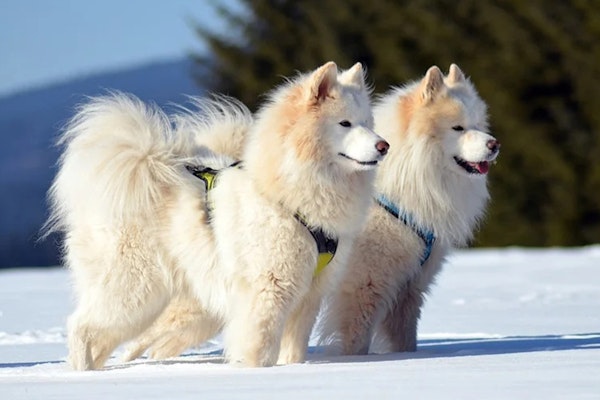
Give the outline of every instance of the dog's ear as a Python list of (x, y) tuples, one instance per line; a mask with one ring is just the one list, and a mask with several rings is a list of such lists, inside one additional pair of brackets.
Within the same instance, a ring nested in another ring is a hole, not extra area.
[(358, 62), (349, 69), (343, 72), (338, 78), (340, 82), (351, 85), (356, 85), (360, 87), (365, 87), (365, 82), (364, 69), (361, 63)]
[(421, 83), (421, 96), (424, 102), (428, 102), (434, 99), (439, 93), (444, 86), (444, 78), (442, 73), (440, 69), (436, 66), (431, 66), (427, 72)]
[(454, 84), (459, 83), (465, 81), (465, 76), (461, 69), (455, 64), (453, 62), (450, 67), (447, 79), (450, 84)]
[(330, 61), (317, 69), (310, 75), (308, 80), (309, 98), (309, 102), (317, 104), (323, 101), (327, 97), (328, 97), (333, 87), (337, 82), (338, 71), (336, 63)]

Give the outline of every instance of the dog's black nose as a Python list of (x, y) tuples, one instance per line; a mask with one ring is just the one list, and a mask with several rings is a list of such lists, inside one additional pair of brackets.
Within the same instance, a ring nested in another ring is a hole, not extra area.
[(490, 140), (488, 140), (487, 145), (486, 143), (488, 149), (490, 149), (493, 153), (498, 152), (501, 146), (500, 142), (498, 140), (492, 139)]
[(386, 155), (389, 148), (389, 144), (385, 141), (382, 140), (382, 141), (377, 142), (375, 146), (378, 152), (382, 155)]

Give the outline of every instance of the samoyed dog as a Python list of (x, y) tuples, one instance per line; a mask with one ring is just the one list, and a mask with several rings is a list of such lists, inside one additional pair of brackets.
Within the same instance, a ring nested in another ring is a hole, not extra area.
[[(226, 360), (244, 366), (269, 366), (279, 363), (301, 362), (322, 297), (341, 277), (355, 238), (361, 229), (372, 199), (375, 170), (388, 150), (388, 143), (375, 134), (368, 90), (360, 63), (340, 73), (335, 63), (330, 62), (308, 73), (300, 74), (272, 92), (254, 119), (242, 104), (217, 99), (200, 105), (202, 118), (185, 113), (171, 119), (161, 111), (131, 96), (118, 93), (92, 99), (81, 106), (58, 142), (65, 146), (58, 173), (50, 190), (51, 214), (45, 231), (64, 231), (64, 260), (72, 275), (78, 305), (68, 321), (69, 364), (76, 370), (101, 369), (116, 347), (145, 331), (173, 299), (192, 298), (197, 302), (197, 317), (203, 320), (201, 335), (208, 337), (223, 330)], [(199, 130), (206, 132), (222, 129), (246, 131), (242, 164), (208, 149)]]
[[(466, 245), (483, 216), (488, 198), (486, 179), (490, 166), (499, 154), (500, 143), (488, 133), (487, 107), (458, 66), (452, 64), (445, 78), (437, 67), (430, 68), (421, 80), (393, 90), (380, 98), (374, 108), (376, 130), (392, 145), (390, 151), (377, 171), (376, 192), (364, 229), (355, 243), (344, 278), (326, 304), (318, 328), (322, 342), (328, 344), (332, 353), (363, 354), (370, 352), (416, 351), (417, 326), (425, 296), (442, 266), (445, 257), (453, 248)], [(159, 359), (176, 356), (186, 349), (205, 340), (198, 325), (200, 309), (193, 298), (179, 298), (171, 303), (157, 322), (136, 341), (130, 359), (148, 350), (151, 357)], [(239, 132), (228, 130), (229, 136), (214, 144), (227, 154), (235, 154), (243, 139)]]
[(417, 327), (426, 294), (443, 265), (445, 256), (455, 247), (467, 245), (483, 216), (489, 196), (485, 180), (491, 164), (499, 154), (500, 143), (489, 132), (486, 105), (459, 67), (453, 64), (445, 78), (438, 67), (431, 67), (420, 81), (392, 90), (380, 98), (374, 107), (375, 127), (391, 146), (390, 152), (377, 172), (375, 203), (370, 209), (365, 228), (355, 243), (345, 277), (324, 311), (321, 328), (322, 338), (343, 354), (364, 354), (368, 352), (391, 352), (416, 351)]

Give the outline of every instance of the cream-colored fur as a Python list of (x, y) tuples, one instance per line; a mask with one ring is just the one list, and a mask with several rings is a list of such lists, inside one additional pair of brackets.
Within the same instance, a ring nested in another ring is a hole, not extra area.
[[(401, 88), (394, 89), (380, 99), (374, 107), (376, 129), (391, 145), (390, 152), (377, 173), (376, 190), (408, 213), (422, 229), (434, 232), (436, 240), (429, 258), (421, 265), (425, 244), (415, 231), (377, 205), (371, 207), (365, 228), (355, 244), (344, 280), (330, 301), (323, 315), (322, 337), (344, 354), (363, 354), (369, 351), (391, 352), (416, 350), (417, 326), (425, 296), (442, 266), (445, 257), (452, 248), (466, 245), (483, 215), (489, 197), (486, 185), (486, 175), (489, 164), (498, 155), (499, 143), (489, 134), (486, 107), (470, 82), (456, 65), (452, 65), (445, 79), (437, 67), (430, 68), (422, 80)], [(481, 169), (468, 171), (456, 162), (455, 156)]]
[[(483, 215), (489, 195), (486, 186), (486, 166), (498, 156), (499, 143), (487, 133), (488, 129), (486, 105), (477, 94), (473, 85), (456, 65), (452, 65), (445, 79), (437, 67), (432, 67), (422, 80), (391, 91), (378, 100), (374, 110), (376, 128), (391, 145), (390, 151), (377, 173), (376, 189), (410, 214), (420, 226), (435, 233), (436, 242), (425, 265), (420, 266), (425, 246), (417, 234), (378, 205), (371, 206), (364, 230), (355, 243), (344, 280), (324, 311), (321, 329), (322, 342), (333, 344), (333, 349), (345, 354), (363, 354), (369, 351), (412, 351), (416, 350), (417, 326), (425, 296), (441, 267), (445, 257), (452, 248), (466, 245)], [(187, 347), (200, 343), (201, 336), (195, 338), (193, 325), (177, 324), (179, 334), (187, 332), (183, 341), (173, 332), (173, 321), (184, 321), (191, 309), (172, 304), (161, 318), (154, 331), (145, 333), (142, 347), (150, 347), (150, 354), (158, 358), (177, 355)], [(483, 174), (470, 173), (456, 163), (454, 156), (470, 162), (482, 162)], [(178, 343), (177, 348), (168, 348), (166, 343)]]
[[(46, 229), (65, 231), (65, 262), (72, 274), (78, 304), (68, 323), (69, 363), (77, 370), (101, 368), (117, 346), (147, 330), (169, 303), (182, 306), (193, 298), (192, 320), (199, 323), (194, 338), (206, 339), (222, 329), (225, 337), (225, 353), (228, 361), (247, 366), (270, 366), (277, 362), (301, 362), (322, 295), (340, 276), (372, 195), (373, 171), (387, 150), (387, 144), (371, 130), (373, 123), (368, 93), (360, 63), (340, 74), (331, 62), (310, 73), (301, 75), (274, 91), (253, 122), (247, 110), (238, 103), (218, 99), (199, 103), (201, 117), (185, 111), (174, 118), (177, 130), (160, 110), (120, 93), (93, 99), (81, 107), (60, 141), (66, 146), (50, 195), (52, 213)], [(222, 130), (247, 134), (243, 168), (228, 168), (219, 173), (217, 186), (208, 194), (212, 209), (209, 222), (204, 184), (186, 170), (185, 165), (202, 165), (219, 169), (231, 164), (232, 158), (214, 153), (205, 146), (220, 142), (210, 132)], [(316, 245), (308, 230), (293, 217), (299, 211), (310, 225), (321, 227), (340, 241), (335, 258), (322, 274), (314, 276), (317, 257)]]

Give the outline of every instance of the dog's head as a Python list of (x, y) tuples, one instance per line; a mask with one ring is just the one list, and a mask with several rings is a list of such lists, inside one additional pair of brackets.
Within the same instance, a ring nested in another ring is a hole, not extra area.
[[(261, 129), (276, 130), (280, 146), (278, 150), (285, 157), (293, 157), (293, 163), (317, 165), (339, 165), (342, 170), (370, 170), (376, 167), (386, 154), (389, 146), (384, 140), (373, 131), (373, 120), (369, 89), (365, 82), (364, 72), (360, 63), (345, 71), (339, 72), (335, 62), (328, 62), (310, 73), (304, 74), (290, 81), (271, 95), (269, 104), (259, 113), (259, 122), (270, 127)], [(269, 135), (264, 132), (257, 133), (264, 137)]]
[(338, 74), (335, 65), (326, 64), (324, 68), (331, 69), (332, 75), (324, 80), (320, 80), (319, 75), (312, 75), (315, 79), (310, 86), (314, 88), (318, 86), (323, 92), (317, 95), (313, 88), (312, 100), (313, 105), (318, 112), (319, 118), (323, 118), (322, 134), (323, 140), (323, 145), (329, 148), (333, 161), (351, 170), (365, 170), (374, 169), (387, 153), (389, 144), (373, 131), (373, 119), (369, 94), (369, 90), (365, 82), (364, 72), (361, 63), (356, 63), (353, 67)]
[(438, 67), (434, 66), (429, 69), (423, 79), (417, 84), (415, 92), (410, 101), (409, 112), (413, 114), (412, 118), (407, 119), (410, 131), (427, 136), (427, 140), (439, 142), (442, 146), (435, 146), (442, 152), (439, 156), (444, 158), (444, 164), (453, 172), (470, 177), (484, 176), (489, 172), (490, 164), (499, 156), (500, 142), (490, 134), (487, 118), (487, 107), (476, 91), (474, 87), (457, 65), (452, 64), (445, 78)]

